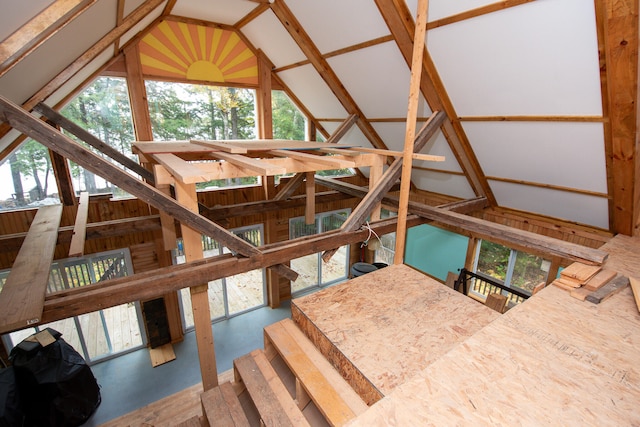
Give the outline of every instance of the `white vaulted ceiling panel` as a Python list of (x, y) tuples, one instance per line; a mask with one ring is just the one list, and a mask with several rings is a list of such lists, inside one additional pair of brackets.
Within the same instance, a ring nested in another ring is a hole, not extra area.
[(465, 176), (457, 174), (451, 174), (431, 171), (419, 170), (414, 169), (412, 172), (412, 182), (421, 190), (447, 195), (464, 199), (477, 197), (468, 182)]
[[(135, 25), (127, 32), (120, 38), (120, 44), (121, 46), (127, 43), (129, 40), (137, 35), (151, 24), (156, 19), (160, 16), (165, 7), (166, 3), (167, 2), (163, 2), (146, 16), (136, 25)], [(125, 18), (126, 16), (129, 14), (125, 14)], [(128, 4), (132, 2), (127, 2)]]
[[(76, 19), (60, 30), (37, 49), (0, 78), (0, 93), (15, 102), (21, 104), (44, 86), (111, 30), (115, 27), (117, 14), (116, 3), (112, 2), (97, 2)], [(82, 33), (82, 37), (77, 36)]]
[(321, 77), (311, 65), (305, 65), (280, 72), (278, 75), (283, 81), (308, 109), (315, 118), (338, 118), (342, 119), (348, 116), (347, 112)]
[(123, 12), (125, 17), (135, 10), (138, 7), (142, 5), (145, 1), (146, 0), (126, 0), (124, 6)]
[[(461, 169), (442, 132), (438, 131), (427, 143), (419, 153), (424, 154), (428, 154), (440, 156), (444, 156), (445, 160), (441, 162), (424, 161), (414, 160), (412, 164), (416, 167), (431, 168), (446, 171), (461, 172)], [(389, 150), (402, 152), (404, 149), (404, 141), (406, 129), (406, 124), (395, 122), (393, 123), (373, 123), (373, 126), (384, 141)], [(424, 122), (419, 122), (416, 127), (416, 134), (422, 126)]]
[(546, 188), (528, 187), (512, 183), (495, 181), (489, 182), (497, 201), (500, 206), (572, 221), (605, 229), (609, 229), (608, 218), (608, 200), (604, 197), (598, 197), (586, 194), (573, 193)]
[(285, 66), (306, 60), (304, 53), (303, 53), (275, 15), (269, 10), (250, 22), (242, 28), (242, 32), (251, 42), (256, 48), (261, 49), (272, 62), (276, 68)]
[[(454, 1), (448, 0), (430, 0), (428, 4), (428, 21), (430, 22), (484, 6), (495, 3), (495, 0), (458, 0)], [(414, 19), (416, 18), (418, 0), (405, 0), (406, 3)]]
[[(406, 117), (407, 111), (410, 77), (410, 71), (394, 42), (388, 42), (327, 59), (330, 65), (342, 83), (368, 119), (377, 118), (401, 118)], [(428, 117), (431, 113), (424, 101), (420, 103), (422, 110), (417, 114)]]
[(26, 1), (4, 0), (0, 5), (2, 9), (2, 13), (0, 13), (0, 40), (3, 40), (24, 25), (41, 12), (47, 7), (55, 1), (51, 0), (32, 0)]
[[(366, 137), (362, 132), (357, 125), (354, 124), (351, 128), (338, 142), (340, 144), (344, 144), (352, 146), (363, 147), (372, 147), (371, 143), (370, 143)], [(341, 123), (337, 122), (319, 122), (327, 131), (330, 135), (334, 133)]]
[(485, 174), (489, 176), (546, 184), (602, 193), (607, 193), (603, 128), (601, 123), (527, 122), (466, 122), (463, 126)]
[(288, 1), (287, 4), (304, 29), (311, 38), (316, 46), (322, 53), (326, 53), (374, 39), (379, 37), (388, 35), (389, 31), (374, 2), (370, 0), (326, 0), (318, 1), (299, 0), (295, 1)]
[(86, 66), (76, 74), (44, 101), (48, 106), (53, 107), (61, 101), (71, 92), (80, 85), (93, 74), (99, 70), (104, 64), (112, 58), (113, 50), (113, 46), (111, 46), (101, 53), (103, 54), (98, 55)]
[(237, 22), (259, 5), (258, 3), (245, 0), (178, 0), (173, 8), (171, 12), (172, 15), (188, 17), (200, 20), (223, 24), (232, 25)]
[(552, 1), (536, 1), (430, 30), (427, 35), (428, 48), (455, 108), (459, 116), (488, 115), (601, 115), (600, 75), (594, 4), (583, 0), (556, 0)]

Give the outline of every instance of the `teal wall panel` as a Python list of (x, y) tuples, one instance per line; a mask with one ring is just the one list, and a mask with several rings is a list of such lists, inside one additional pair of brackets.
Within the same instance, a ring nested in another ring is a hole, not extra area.
[(405, 264), (409, 265), (443, 281), (445, 281), (449, 271), (457, 273), (460, 268), (464, 267), (468, 242), (467, 237), (425, 224), (410, 228), (407, 232), (405, 251)]

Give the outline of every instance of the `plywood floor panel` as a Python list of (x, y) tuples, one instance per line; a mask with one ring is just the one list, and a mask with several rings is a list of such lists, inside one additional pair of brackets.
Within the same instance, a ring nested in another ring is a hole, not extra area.
[[(392, 425), (525, 425), (584, 425), (603, 426), (640, 425), (640, 370), (638, 352), (640, 345), (640, 318), (630, 287), (597, 305), (571, 298), (567, 292), (555, 287), (547, 287), (523, 304), (511, 310), (444, 355), (384, 398), (353, 422), (349, 426)], [(611, 250), (606, 266), (632, 276), (640, 274), (639, 239), (617, 237), (602, 248)]]
[(384, 395), (403, 383), (465, 339), (498, 317), (498, 313), (405, 265), (393, 265), (353, 279), (344, 283), (292, 301), (292, 317), (312, 339), (324, 336), (337, 351), (327, 351), (325, 344), (318, 346), (335, 366), (351, 364)]

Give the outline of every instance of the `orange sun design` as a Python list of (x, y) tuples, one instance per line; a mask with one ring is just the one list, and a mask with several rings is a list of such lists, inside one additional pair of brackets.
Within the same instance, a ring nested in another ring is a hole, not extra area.
[(257, 57), (234, 31), (172, 21), (163, 21), (142, 39), (139, 46), (143, 75), (219, 83), (235, 83), (258, 86)]

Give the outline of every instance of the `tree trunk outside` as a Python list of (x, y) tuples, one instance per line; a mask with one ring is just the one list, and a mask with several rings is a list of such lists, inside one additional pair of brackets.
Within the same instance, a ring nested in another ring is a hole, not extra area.
[(24, 192), (21, 179), (20, 169), (17, 160), (16, 154), (14, 152), (9, 158), (10, 166), (13, 182), (15, 197), (17, 203), (20, 207), (25, 204), (24, 196)]

